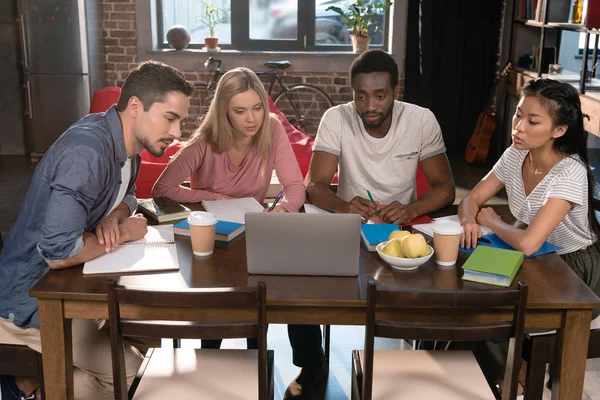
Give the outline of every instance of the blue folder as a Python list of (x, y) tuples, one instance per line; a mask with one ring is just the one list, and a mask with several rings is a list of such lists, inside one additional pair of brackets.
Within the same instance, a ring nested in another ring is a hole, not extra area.
[[(501, 249), (516, 250), (502, 240), (495, 234), (488, 234), (490, 235), (485, 235), (478, 239), (478, 245), (487, 246)], [(529, 256), (524, 257), (529, 258), (558, 251), (563, 248), (547, 242), (544, 243), (537, 252)], [(472, 248), (468, 249), (463, 248), (459, 248), (460, 251), (464, 253), (471, 254), (475, 249)]]
[(395, 224), (361, 224), (361, 235), (363, 242), (365, 246), (368, 251), (372, 252), (376, 251), (376, 246), (383, 241), (387, 241), (389, 236), (392, 231), (395, 231), (401, 229)]
[[(215, 240), (222, 242), (230, 242), (237, 237), (242, 234), (245, 230), (245, 225), (240, 223), (225, 221), (218, 221), (215, 227)], [(175, 235), (189, 236), (190, 228), (187, 220), (183, 220), (173, 226)]]

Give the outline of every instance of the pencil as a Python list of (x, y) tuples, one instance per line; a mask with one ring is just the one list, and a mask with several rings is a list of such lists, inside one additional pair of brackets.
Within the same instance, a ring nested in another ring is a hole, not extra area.
[[(369, 190), (367, 188), (367, 193), (369, 198), (372, 203), (376, 204), (376, 203)], [(375, 212), (375, 214), (379, 214), (380, 210), (378, 208)]]

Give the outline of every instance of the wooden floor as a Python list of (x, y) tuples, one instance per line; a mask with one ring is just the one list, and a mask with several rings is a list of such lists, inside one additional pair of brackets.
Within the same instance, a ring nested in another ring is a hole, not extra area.
[[(30, 162), (28, 157), (14, 156), (0, 156), (0, 233), (5, 237), (16, 218), (29, 186), (35, 165)], [(356, 326), (333, 326), (332, 331), (330, 373), (326, 396), (327, 400), (345, 400), (350, 398), (351, 350), (362, 348), (364, 335), (364, 328)], [(269, 329), (268, 347), (275, 350), (275, 379), (276, 399), (281, 399), (286, 387), (299, 371), (291, 362), (292, 357), (286, 327), (282, 325), (272, 325)], [(472, 166), (457, 158), (451, 160), (457, 191), (456, 203), (465, 196), (490, 169), (492, 165)], [(584, 399), (600, 399), (600, 359), (588, 360), (585, 385)], [(376, 347), (405, 349), (408, 345), (402, 341), (376, 340)], [(241, 348), (245, 346), (245, 340), (226, 340), (222, 347), (233, 348)], [(488, 204), (500, 204), (506, 202), (505, 195), (501, 192), (498, 197), (493, 198)], [(198, 342), (186, 341), (183, 346), (195, 346)], [(550, 399), (550, 393), (547, 389), (543, 399)]]

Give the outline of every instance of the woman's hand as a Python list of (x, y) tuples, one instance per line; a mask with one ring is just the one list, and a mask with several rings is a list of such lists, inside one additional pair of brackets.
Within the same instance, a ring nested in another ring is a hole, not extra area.
[(494, 223), (502, 220), (495, 212), (491, 207), (487, 207), (481, 209), (477, 216), (477, 223), (484, 227), (491, 228)]
[(462, 219), (461, 223), (464, 230), (461, 236), (460, 247), (468, 249), (476, 247), (478, 240), (482, 235), (482, 232), (480, 227), (477, 223), (473, 217), (467, 217)]

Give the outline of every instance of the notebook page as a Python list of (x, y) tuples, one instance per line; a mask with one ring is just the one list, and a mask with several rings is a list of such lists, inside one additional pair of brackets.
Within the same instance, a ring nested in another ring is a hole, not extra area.
[(207, 201), (202, 201), (202, 204), (207, 211), (215, 214), (219, 221), (225, 221), (234, 222), (242, 224), (245, 224), (245, 213), (250, 212), (261, 212), (265, 209), (255, 198), (241, 198), (239, 199)]
[(305, 213), (322, 213), (329, 214), (329, 212), (316, 206), (312, 204), (304, 204)]
[(85, 263), (83, 271), (84, 274), (105, 274), (118, 273), (122, 274), (135, 272), (177, 270), (179, 269), (176, 246), (174, 242), (174, 236), (172, 224), (163, 226), (149, 227), (147, 235), (143, 238), (134, 242), (130, 242), (125, 245), (120, 245), (112, 251)]
[(147, 233), (143, 238), (136, 241), (128, 242), (124, 243), (124, 245), (143, 245), (149, 243), (167, 243), (174, 242), (174, 237), (173, 224), (169, 225), (148, 226), (147, 229), (148, 229)]
[[(434, 222), (425, 224), (416, 224), (411, 227), (421, 232), (426, 234), (431, 237), (433, 237), (433, 227), (436, 221), (452, 221), (460, 223), (458, 215), (453, 215), (449, 216), (434, 218)], [(493, 233), (493, 231), (486, 227), (480, 226), (482, 231), (483, 235), (488, 235)]]

